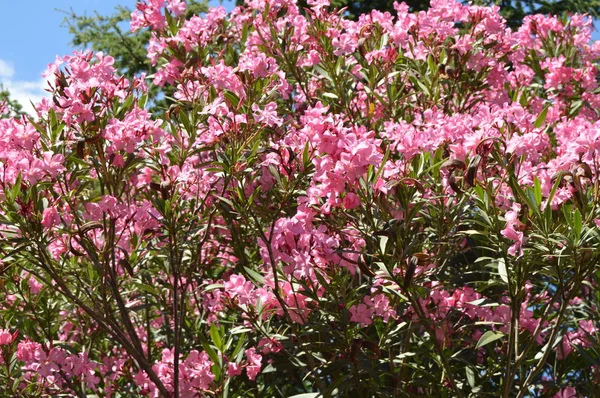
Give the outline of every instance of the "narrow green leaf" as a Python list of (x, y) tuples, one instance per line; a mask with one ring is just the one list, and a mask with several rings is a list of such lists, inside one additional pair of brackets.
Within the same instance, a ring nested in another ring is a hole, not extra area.
[(386, 249), (388, 241), (388, 237), (386, 236), (381, 236), (379, 241), (381, 253), (384, 254), (386, 253)]
[(203, 289), (205, 293), (206, 292), (211, 291), (211, 290), (220, 289), (224, 288), (224, 284), (220, 284), (216, 283), (218, 284), (211, 284), (207, 286)]
[(233, 351), (232, 356), (237, 361), (241, 360), (241, 359), (243, 355), (243, 350), (246, 339), (246, 334), (242, 334), (239, 338), (235, 348)]
[(215, 323), (213, 323), (210, 328), (210, 334), (212, 341), (215, 346), (220, 352), (224, 351), (223, 343), (219, 329), (219, 327), (217, 327)]
[(504, 334), (500, 332), (488, 331), (482, 335), (478, 342), (475, 348), (479, 348), (500, 339), (504, 337)]
[(578, 240), (580, 239), (583, 226), (582, 223), (582, 216), (579, 210), (579, 209), (576, 208), (573, 214), (573, 225), (576, 238)]
[(240, 101), (240, 98), (233, 92), (229, 90), (224, 90), (223, 94), (227, 101), (228, 101), (232, 108), (237, 109)]
[(201, 333), (197, 334), (204, 349), (204, 350), (207, 354), (213, 363), (218, 364), (220, 359), (219, 355), (217, 353), (212, 347), (209, 343), (205, 336)]
[(254, 270), (248, 267), (244, 267), (244, 269), (247, 275), (254, 283), (258, 285), (262, 285), (264, 282), (264, 278), (261, 274)]
[(309, 163), (311, 159), (310, 158), (309, 144), (308, 141), (305, 145), (302, 156), (302, 159), (304, 167), (308, 167)]
[(546, 119), (550, 104), (547, 104), (543, 109), (536, 119), (534, 123), (534, 127), (537, 128), (541, 128), (544, 123)]
[(335, 99), (339, 99), (339, 96), (333, 93), (327, 92), (326, 92), (321, 95), (324, 97)]
[(535, 200), (537, 204), (537, 206), (541, 208), (542, 201), (543, 197), (542, 194), (541, 183), (537, 176), (535, 176), (534, 179), (534, 185), (533, 189)]
[(506, 264), (504, 258), (500, 258), (498, 261), (498, 272), (502, 280), (506, 283), (508, 283), (508, 274)]
[(467, 366), (465, 369), (466, 374), (468, 383), (471, 387), (475, 387), (475, 373), (472, 367), (471, 366)]

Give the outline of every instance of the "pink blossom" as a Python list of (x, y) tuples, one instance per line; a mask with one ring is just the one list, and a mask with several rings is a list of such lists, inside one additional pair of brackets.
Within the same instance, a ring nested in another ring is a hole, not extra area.
[(372, 322), (372, 318), (374, 311), (371, 307), (370, 309), (366, 304), (361, 303), (361, 304), (351, 306), (349, 310), (351, 317), (349, 321), (359, 323), (364, 327), (369, 326)]
[(359, 197), (354, 193), (350, 192), (349, 191), (344, 198), (343, 204), (346, 209), (350, 210), (359, 207), (361, 203)]
[(261, 354), (266, 355), (270, 353), (276, 353), (280, 352), (283, 347), (282, 346), (280, 342), (275, 338), (267, 339), (269, 338), (261, 338), (258, 343), (257, 348), (261, 349)]
[(255, 348), (252, 347), (244, 351), (247, 359), (246, 371), (249, 379), (254, 381), (256, 377), (261, 370), (262, 358), (261, 354), (255, 354)]
[(503, 236), (510, 240), (515, 241), (515, 243), (508, 249), (508, 253), (514, 257), (519, 250), (519, 256), (523, 255), (522, 247), (525, 241), (524, 233), (519, 230), (524, 228), (524, 224), (518, 219), (518, 215), (520, 210), (520, 205), (517, 203), (513, 203), (512, 210), (507, 212), (505, 216), (506, 222), (506, 226), (501, 232)]
[(576, 398), (578, 397), (576, 389), (572, 387), (566, 387), (553, 396), (553, 398)]
[(14, 339), (16, 334), (11, 334), (8, 329), (0, 329), (0, 346), (5, 345), (10, 345)]
[(186, 5), (185, 1), (179, 0), (168, 0), (167, 3), (168, 3), (167, 7), (173, 14), (176, 17), (180, 16), (184, 14), (186, 9)]
[(45, 228), (49, 229), (55, 226), (60, 224), (61, 221), (60, 216), (57, 210), (54, 206), (50, 206), (46, 208), (45, 208), (42, 214), (42, 224)]
[(45, 359), (46, 355), (42, 349), (41, 344), (25, 339), (20, 342), (17, 347), (17, 356), (16, 356), (18, 360), (26, 363), (26, 364), (36, 360), (40, 361)]
[(282, 119), (277, 116), (277, 104), (274, 102), (269, 102), (262, 111), (257, 104), (253, 104), (252, 109), (254, 112), (254, 118), (257, 122), (262, 123), (270, 127), (278, 126), (282, 124)]
[(43, 288), (43, 284), (36, 279), (35, 277), (31, 276), (27, 281), (29, 287), (32, 294), (39, 294)]
[(229, 281), (224, 283), (225, 291), (232, 297), (237, 297), (241, 305), (242, 304), (254, 304), (252, 293), (254, 289), (254, 285), (250, 281), (246, 281), (243, 275), (235, 275), (231, 275)]
[(233, 377), (241, 375), (243, 370), (242, 366), (240, 366), (240, 364), (232, 362), (231, 362), (228, 364), (227, 373), (230, 377)]

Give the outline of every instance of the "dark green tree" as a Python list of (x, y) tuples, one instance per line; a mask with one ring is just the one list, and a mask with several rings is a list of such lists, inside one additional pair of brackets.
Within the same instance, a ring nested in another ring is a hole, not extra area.
[(116, 67), (126, 76), (130, 78), (143, 72), (148, 72), (152, 69), (150, 63), (146, 56), (145, 46), (150, 38), (150, 32), (144, 29), (134, 33), (129, 30), (129, 21), (132, 10), (123, 6), (118, 6), (112, 15), (105, 16), (96, 12), (92, 15), (78, 15), (73, 10), (65, 11), (66, 15), (64, 22), (72, 36), (72, 44), (78, 48), (91, 48), (95, 51), (102, 51), (114, 57)]
[[(135, 32), (131, 32), (129, 26), (132, 10), (124, 6), (118, 6), (112, 15), (102, 15), (97, 12), (92, 15), (79, 15), (72, 10), (62, 12), (66, 14), (63, 24), (68, 28), (72, 38), (72, 43), (76, 48), (83, 49), (89, 48), (109, 54), (115, 59), (115, 67), (126, 77), (130, 79), (143, 73), (150, 75), (155, 71), (146, 55), (146, 47), (150, 39), (151, 33), (146, 29), (141, 29)], [(150, 96), (155, 104), (154, 109), (164, 109), (169, 103), (170, 91), (166, 90), (161, 91), (158, 86), (152, 86), (150, 90)], [(186, 17), (200, 14), (207, 11), (207, 1), (202, 0), (187, 1), (187, 8)]]
[(11, 99), (9, 90), (4, 87), (4, 85), (0, 84), (0, 118), (4, 118), (14, 116), (21, 116), (26, 114), (23, 110), (22, 105), (15, 100)]
[(491, 5), (498, 5), (502, 16), (506, 19), (509, 26), (516, 27), (521, 24), (525, 16), (535, 14), (550, 14), (554, 15), (575, 14), (587, 14), (596, 19), (600, 16), (600, 0), (474, 0), (474, 4), (490, 6)]

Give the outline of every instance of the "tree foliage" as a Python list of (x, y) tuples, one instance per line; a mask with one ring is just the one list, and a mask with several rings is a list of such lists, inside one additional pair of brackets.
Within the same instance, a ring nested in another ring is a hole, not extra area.
[(151, 35), (150, 31), (144, 30), (132, 33), (129, 27), (129, 21), (132, 10), (123, 6), (118, 6), (112, 15), (105, 16), (96, 12), (92, 15), (78, 15), (73, 10), (65, 11), (66, 15), (64, 21), (72, 36), (72, 43), (75, 48), (85, 49), (92, 48), (96, 51), (102, 51), (112, 56), (115, 61), (115, 65), (122, 74), (130, 79), (141, 73), (151, 73), (152, 68), (147, 57), (146, 47)]
[[(139, 30), (132, 33), (129, 24), (132, 10), (124, 6), (118, 6), (112, 15), (102, 15), (97, 12), (92, 15), (80, 15), (71, 10), (62, 12), (66, 13), (63, 24), (67, 26), (72, 37), (72, 45), (80, 49), (91, 49), (109, 54), (114, 58), (116, 67), (122, 75), (130, 79), (143, 74), (151, 76), (155, 69), (147, 56), (146, 48), (152, 33), (148, 30)], [(150, 93), (154, 110), (164, 109), (171, 101), (172, 90), (165, 90), (158, 86), (152, 86)], [(189, 2), (186, 12), (187, 18), (207, 11), (207, 0), (193, 0)]]
[(0, 85), (0, 117), (4, 118), (9, 117), (18, 117), (24, 115), (23, 107), (19, 102), (11, 98), (9, 90), (5, 88), (1, 83)]

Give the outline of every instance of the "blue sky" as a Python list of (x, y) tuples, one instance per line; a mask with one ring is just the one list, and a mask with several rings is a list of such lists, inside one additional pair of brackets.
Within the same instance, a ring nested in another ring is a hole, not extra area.
[[(16, 99), (30, 111), (29, 98), (35, 102), (45, 95), (44, 88), (46, 84), (41, 76), (47, 64), (53, 62), (56, 55), (64, 55), (69, 54), (74, 50), (70, 43), (70, 37), (67, 26), (62, 26), (65, 14), (59, 10), (72, 10), (79, 14), (93, 15), (94, 11), (104, 15), (112, 13), (116, 6), (121, 5), (133, 9), (137, 0), (0, 0), (2, 10), (0, 17), (0, 81), (11, 93), (12, 97)], [(223, 4), (231, 10), (231, 0), (225, 0)], [(210, 4), (214, 6), (220, 4), (219, 0), (211, 0)], [(597, 30), (594, 34), (594, 39), (599, 39), (600, 35)]]

